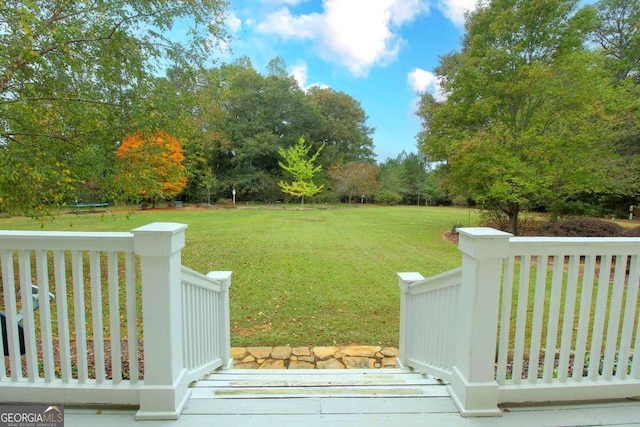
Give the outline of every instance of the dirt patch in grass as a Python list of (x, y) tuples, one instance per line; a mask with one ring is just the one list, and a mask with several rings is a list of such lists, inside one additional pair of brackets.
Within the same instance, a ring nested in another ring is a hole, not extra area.
[(442, 236), (443, 239), (453, 244), (457, 245), (458, 243), (459, 238), (459, 234), (455, 232), (449, 231), (450, 232), (445, 232)]

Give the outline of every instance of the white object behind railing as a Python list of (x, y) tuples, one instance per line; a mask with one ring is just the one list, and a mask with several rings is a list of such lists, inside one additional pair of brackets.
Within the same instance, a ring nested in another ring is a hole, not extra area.
[[(401, 278), (403, 293), (400, 352), (401, 362), (434, 375), (432, 366), (445, 373), (450, 372), (450, 395), (463, 416), (499, 416), (498, 403), (622, 398), (640, 395), (640, 348), (638, 344), (640, 267), (640, 238), (519, 238), (489, 228), (460, 228), (459, 245), (463, 258), (458, 299), (446, 301), (434, 299), (438, 294), (428, 292), (429, 284), (458, 274), (457, 270), (423, 281), (417, 279), (416, 273), (405, 274), (408, 279)], [(453, 356), (443, 360), (425, 343), (439, 335), (433, 328), (441, 328), (444, 321), (434, 320), (425, 325), (426, 316), (421, 310), (434, 309), (438, 314), (455, 312), (455, 333), (450, 334), (450, 343), (455, 342)], [(424, 285), (426, 302), (406, 303), (407, 291), (416, 284)]]
[[(112, 404), (139, 405), (138, 419), (176, 419), (188, 397), (188, 383), (204, 373), (230, 363), (228, 302), (229, 272), (213, 272), (205, 276), (182, 267), (180, 254), (184, 244), (186, 225), (169, 223), (154, 223), (134, 230), (130, 233), (92, 233), (0, 231), (0, 255), (3, 298), (0, 305), (5, 310), (10, 357), (0, 367), (0, 402), (15, 402), (75, 404)], [(19, 310), (24, 313), (23, 325), (27, 355), (20, 357), (17, 324)], [(144, 381), (138, 363), (138, 337), (141, 326), (144, 344)], [(30, 292), (32, 284), (39, 288), (39, 310), (34, 313)], [(139, 321), (137, 282), (142, 284), (142, 326)], [(128, 346), (128, 358), (123, 360), (121, 342)], [(105, 363), (107, 346), (110, 350), (111, 366)], [(56, 299), (49, 304), (48, 294), (53, 288)], [(194, 299), (192, 288), (197, 288), (202, 300)], [(110, 366), (112, 377), (107, 379), (106, 371)]]

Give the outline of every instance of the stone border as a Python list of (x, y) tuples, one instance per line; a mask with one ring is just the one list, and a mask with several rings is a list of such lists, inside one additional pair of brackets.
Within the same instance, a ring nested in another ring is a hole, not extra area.
[(308, 347), (295, 347), (282, 346), (278, 347), (233, 347), (230, 352), (234, 362), (233, 369), (362, 369), (397, 368), (398, 349), (394, 347), (368, 346), (330, 346)]

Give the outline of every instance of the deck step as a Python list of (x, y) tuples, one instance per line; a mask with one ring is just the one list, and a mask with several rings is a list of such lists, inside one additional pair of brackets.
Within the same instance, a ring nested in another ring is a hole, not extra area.
[(345, 387), (341, 386), (331, 387), (322, 386), (318, 387), (258, 387), (236, 388), (220, 388), (216, 389), (206, 388), (202, 388), (194, 389), (191, 396), (193, 398), (255, 398), (296, 397), (319, 396), (327, 397), (354, 396), (373, 396), (405, 397), (409, 396), (420, 397), (448, 397), (446, 390), (433, 390), (434, 387), (396, 387), (392, 386), (362, 387)]
[(455, 408), (448, 395), (447, 387), (439, 381), (420, 374), (396, 369), (379, 370), (227, 370), (209, 375), (192, 386), (192, 393), (183, 414), (332, 414), (355, 413), (386, 414), (395, 413), (455, 412)]
[(370, 370), (363, 372), (339, 372), (331, 371), (319, 374), (312, 370), (303, 371), (275, 370), (269, 373), (253, 370), (249, 370), (241, 372), (231, 370), (209, 375), (194, 385), (195, 388), (206, 387), (332, 387), (350, 386), (415, 385), (425, 386), (430, 385), (441, 385), (440, 381), (426, 377), (421, 374), (398, 371), (380, 372)]

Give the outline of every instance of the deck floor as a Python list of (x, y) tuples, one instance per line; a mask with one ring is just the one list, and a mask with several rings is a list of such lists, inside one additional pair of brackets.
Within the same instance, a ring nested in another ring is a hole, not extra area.
[(290, 370), (254, 371), (231, 370), (211, 375), (195, 384), (189, 401), (179, 420), (135, 422), (135, 409), (65, 408), (65, 426), (99, 425), (104, 426), (173, 426), (177, 427), (219, 425), (230, 426), (290, 427), (363, 426), (370, 427), (387, 426), (477, 426), (481, 427), (600, 426), (640, 426), (640, 402), (631, 400), (569, 405), (503, 406), (503, 417), (481, 418), (464, 418), (460, 416), (448, 395), (446, 386), (419, 374), (395, 370), (332, 371), (328, 370)]

